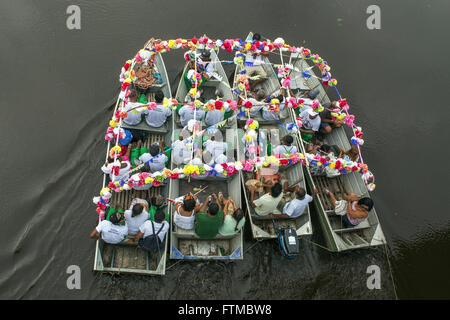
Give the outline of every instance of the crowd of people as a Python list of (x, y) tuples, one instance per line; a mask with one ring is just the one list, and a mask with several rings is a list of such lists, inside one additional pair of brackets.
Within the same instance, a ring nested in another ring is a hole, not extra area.
[[(145, 194), (139, 198), (134, 198), (131, 202), (128, 210), (125, 210), (119, 206), (115, 208), (110, 207), (105, 220), (100, 221), (96, 228), (91, 232), (91, 238), (96, 239), (100, 238), (105, 242), (111, 244), (116, 244), (124, 242), (131, 243), (136, 243), (141, 246), (145, 246), (146, 239), (153, 239), (157, 245), (162, 245), (169, 227), (170, 216), (164, 212), (165, 203), (165, 199), (160, 196), (150, 198), (150, 204), (145, 198)], [(159, 240), (154, 237), (157, 236)]]
[[(115, 244), (123, 242), (136, 243), (144, 248), (162, 244), (169, 229), (170, 218), (179, 229), (193, 230), (200, 239), (212, 239), (218, 235), (231, 236), (239, 232), (245, 224), (244, 212), (231, 197), (227, 198), (221, 192), (212, 194), (201, 204), (196, 195), (190, 193), (174, 200), (176, 210), (170, 215), (164, 211), (165, 199), (161, 197), (151, 198), (149, 203), (144, 196), (134, 198), (127, 210), (119, 207), (108, 209), (106, 219), (100, 222), (90, 235), (95, 239), (102, 238), (106, 243)], [(109, 176), (111, 181), (136, 177), (143, 172), (153, 173), (166, 168), (172, 154), (177, 164), (210, 165), (226, 163), (227, 143), (217, 140), (214, 133), (201, 137), (195, 141), (182, 135), (167, 148), (162, 141), (153, 144), (148, 148), (144, 146), (145, 134), (138, 130), (125, 129), (126, 137), (118, 141), (121, 149), (118, 169), (113, 158), (109, 156), (101, 170)], [(301, 186), (291, 186), (279, 176), (274, 179), (252, 179), (245, 182), (249, 192), (250, 213), (255, 220), (267, 218), (275, 219), (296, 219), (306, 212), (308, 205), (319, 192), (316, 188), (311, 196)], [(296, 111), (302, 120), (302, 126), (299, 130), (302, 138), (306, 143), (306, 152), (324, 157), (328, 160), (335, 160), (341, 158), (351, 161), (357, 161), (359, 156), (357, 147), (353, 145), (349, 150), (344, 150), (336, 145), (322, 144), (323, 136), (342, 126), (344, 122), (332, 116), (331, 110), (336, 108), (336, 100), (325, 106), (325, 110), (319, 113), (312, 107), (319, 93), (318, 88), (307, 92), (301, 109)], [(162, 107), (164, 95), (160, 89), (153, 95), (157, 106), (151, 110), (138, 108), (148, 103), (147, 96), (150, 85), (163, 82), (153, 61), (137, 66), (136, 73), (138, 80), (130, 89), (129, 100), (125, 107), (128, 115), (122, 120), (126, 125), (133, 126), (139, 125), (145, 119), (148, 126), (156, 128), (163, 126), (172, 113), (171, 109)], [(198, 90), (198, 96), (193, 97), (188, 94), (184, 105), (180, 105), (177, 111), (182, 126), (188, 126), (191, 120), (200, 121), (204, 120), (207, 126), (212, 126), (226, 119), (230, 113), (230, 109), (206, 111), (192, 104), (192, 98), (198, 99), (203, 103), (207, 102), (202, 93), (203, 85), (215, 75), (215, 68), (208, 50), (204, 50), (199, 54), (193, 53), (186, 72), (183, 76), (188, 91), (196, 86)], [(267, 80), (268, 76), (263, 66), (264, 62), (263, 57), (269, 54), (264, 52), (256, 54), (245, 54), (245, 71), (250, 80), (249, 100), (254, 106), (249, 110), (242, 106), (242, 110), (248, 111), (251, 118), (260, 117), (268, 121), (280, 120), (280, 114), (286, 107), (286, 88), (269, 95), (262, 89), (255, 89), (257, 85)], [(328, 196), (337, 215), (341, 215), (344, 225), (348, 227), (356, 226), (367, 218), (374, 202), (368, 197), (360, 198), (354, 194), (346, 195), (344, 200), (337, 200), (332, 192), (324, 188), (323, 193)], [(292, 136), (288, 134), (281, 139), (281, 143), (272, 150), (273, 155), (284, 156), (298, 152)], [(330, 178), (339, 175), (338, 170), (327, 167), (312, 167), (310, 168), (312, 175), (325, 175)], [(146, 192), (153, 185), (150, 183), (133, 186), (136, 191)], [(257, 140), (250, 143), (243, 138), (247, 157), (249, 145), (258, 143)], [(261, 36), (254, 33), (253, 41), (261, 41)], [(137, 166), (141, 167), (131, 175), (129, 171)], [(224, 95), (216, 91), (218, 99)], [(279, 103), (270, 104), (275, 98)]]

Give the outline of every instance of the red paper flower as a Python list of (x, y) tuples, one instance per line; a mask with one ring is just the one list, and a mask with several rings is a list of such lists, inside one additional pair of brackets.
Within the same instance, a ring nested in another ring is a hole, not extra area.
[(215, 102), (215, 107), (217, 110), (221, 110), (223, 106), (223, 101), (218, 100), (216, 101)]

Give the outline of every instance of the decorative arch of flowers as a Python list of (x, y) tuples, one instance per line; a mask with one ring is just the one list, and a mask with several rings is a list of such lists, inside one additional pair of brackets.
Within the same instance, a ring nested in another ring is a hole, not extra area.
[[(185, 61), (193, 60), (192, 54), (200, 44), (202, 47), (216, 50), (221, 49), (231, 53), (235, 51), (235, 56), (232, 62), (244, 69), (244, 60), (245, 54), (279, 51), (299, 54), (305, 59), (310, 61), (320, 70), (322, 84), (336, 89), (340, 98), (330, 111), (333, 119), (340, 119), (353, 129), (353, 136), (350, 142), (358, 147), (361, 163), (345, 161), (344, 159), (331, 160), (318, 156), (306, 154), (307, 163), (302, 153), (291, 154), (279, 157), (272, 156), (262, 157), (218, 165), (196, 165), (188, 164), (183, 167), (172, 170), (166, 168), (159, 172), (151, 173), (145, 172), (133, 174), (130, 178), (108, 183), (92, 201), (97, 205), (97, 211), (103, 219), (113, 192), (119, 192), (150, 183), (154, 186), (158, 186), (168, 179), (176, 179), (192, 176), (206, 175), (213, 176), (231, 176), (241, 171), (258, 171), (261, 167), (274, 166), (284, 166), (299, 163), (317, 166), (327, 166), (333, 169), (337, 169), (342, 174), (357, 172), (361, 173), (370, 191), (375, 188), (373, 181), (373, 176), (363, 162), (359, 146), (364, 143), (362, 129), (354, 125), (355, 116), (348, 114), (349, 106), (346, 99), (341, 98), (336, 86), (338, 81), (330, 76), (330, 67), (326, 61), (317, 54), (313, 54), (308, 48), (291, 46), (285, 43), (282, 38), (278, 38), (273, 41), (256, 41), (236, 39), (216, 40), (204, 36), (199, 38), (162, 40), (153, 40), (151, 46), (139, 50), (133, 59), (127, 60), (123, 66), (119, 77), (121, 84), (121, 91), (118, 98), (118, 106), (111, 119), (104, 138), (109, 141), (115, 140), (115, 145), (109, 150), (109, 154), (114, 160), (111, 172), (118, 174), (121, 163), (117, 159), (121, 151), (119, 140), (125, 137), (125, 132), (122, 126), (123, 119), (127, 117), (126, 107), (130, 93), (129, 87), (136, 79), (134, 68), (136, 63), (146, 62), (157, 54), (179, 49), (190, 49), (184, 54)], [(197, 99), (197, 92), (193, 92), (194, 101), (188, 104), (193, 108), (201, 108), (206, 111), (217, 110), (224, 112), (227, 107), (233, 110), (243, 107), (247, 110), (262, 105), (276, 113), (279, 108), (280, 102), (277, 98), (267, 102), (252, 103), (246, 96), (242, 97), (239, 104), (235, 101), (229, 100), (224, 101), (220, 99), (210, 100), (203, 103)], [(178, 104), (177, 100), (164, 98), (162, 103), (149, 102), (129, 110), (137, 109), (138, 111), (153, 110), (160, 104), (165, 108), (175, 109)], [(289, 75), (294, 67), (284, 64), (277, 69), (282, 88), (289, 89), (292, 80)], [(236, 93), (243, 94), (249, 87), (249, 77), (243, 71), (238, 75)], [(292, 97), (288, 97), (284, 103), (289, 108), (295, 109), (303, 107), (304, 99)], [(295, 123), (288, 124), (288, 130), (292, 133), (298, 133), (302, 125), (302, 119), (298, 116)], [(318, 100), (314, 100), (312, 107), (317, 113), (325, 110)], [(252, 131), (259, 125), (250, 118), (246, 126)], [(313, 77), (309, 69), (302, 72), (302, 77), (307, 78)]]

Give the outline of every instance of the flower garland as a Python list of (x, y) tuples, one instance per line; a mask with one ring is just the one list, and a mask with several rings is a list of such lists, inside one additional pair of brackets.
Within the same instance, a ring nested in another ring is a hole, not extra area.
[(108, 183), (107, 187), (102, 189), (99, 196), (93, 198), (93, 202), (97, 205), (97, 211), (103, 218), (106, 209), (112, 196), (112, 192), (119, 193), (123, 191), (130, 190), (136, 186), (140, 187), (147, 184), (151, 184), (155, 187), (160, 186), (166, 179), (180, 179), (189, 176), (193, 177), (202, 175), (213, 176), (221, 175), (229, 177), (241, 171), (257, 171), (262, 167), (266, 167), (270, 166), (275, 167), (284, 166), (296, 163), (300, 161), (304, 164), (304, 155), (301, 153), (294, 153), (285, 158), (278, 158), (274, 156), (258, 157), (251, 159), (226, 163), (210, 166), (206, 164), (198, 165), (187, 164), (182, 168), (176, 168), (172, 170), (165, 168), (161, 171), (152, 173), (146, 172), (137, 173), (126, 179)]

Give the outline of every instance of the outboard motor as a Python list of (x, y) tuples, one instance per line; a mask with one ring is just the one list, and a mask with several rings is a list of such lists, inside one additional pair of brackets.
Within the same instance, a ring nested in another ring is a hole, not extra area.
[(284, 256), (290, 259), (294, 258), (294, 257), (300, 253), (298, 237), (295, 229), (290, 227), (288, 228), (278, 228), (275, 224), (274, 220), (272, 220), (274, 227), (275, 231), (279, 233), (279, 238), (280, 248)]

